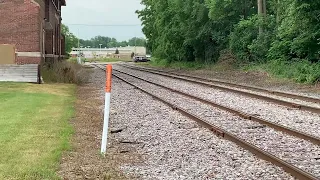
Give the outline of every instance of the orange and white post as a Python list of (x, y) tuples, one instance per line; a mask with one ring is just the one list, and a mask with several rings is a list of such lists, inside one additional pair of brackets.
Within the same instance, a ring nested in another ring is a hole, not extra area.
[(102, 138), (101, 149), (101, 153), (104, 154), (106, 153), (107, 146), (108, 130), (109, 121), (110, 107), (111, 91), (111, 87), (112, 69), (112, 65), (107, 65), (106, 68), (107, 69), (106, 74), (106, 82), (105, 97), (105, 101), (104, 118), (103, 131)]

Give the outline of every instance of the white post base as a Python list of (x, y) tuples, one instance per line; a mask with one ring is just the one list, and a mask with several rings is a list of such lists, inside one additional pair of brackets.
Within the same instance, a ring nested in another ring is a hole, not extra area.
[(107, 145), (108, 129), (109, 122), (110, 106), (111, 93), (106, 93), (105, 96), (105, 101), (104, 118), (103, 131), (102, 136), (101, 153), (104, 154), (106, 153)]

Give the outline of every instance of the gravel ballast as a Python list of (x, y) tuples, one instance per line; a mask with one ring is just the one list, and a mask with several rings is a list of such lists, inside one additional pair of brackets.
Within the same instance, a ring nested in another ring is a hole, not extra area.
[(168, 70), (167, 68), (163, 69), (160, 69), (156, 67), (152, 67), (152, 68), (144, 66), (138, 66), (133, 63), (119, 63), (122, 65), (129, 65), (135, 67), (143, 68), (148, 70), (152, 70), (164, 72), (172, 72), (180, 76), (186, 76), (184, 75), (190, 76), (199, 77), (203, 79), (209, 79), (219, 81), (229, 82), (239, 84), (267, 89), (271, 91), (277, 91), (290, 93), (300, 95), (312, 97), (316, 98), (320, 98), (319, 88), (317, 90), (317, 85), (298, 84), (286, 81), (280, 81), (276, 82), (275, 79), (269, 78), (268, 80), (263, 78), (256, 73), (245, 73), (246, 78), (242, 76), (245, 75), (238, 72), (222, 71), (228, 73), (222, 74), (213, 71), (205, 72), (199, 74), (192, 70), (188, 71), (176, 69), (172, 69)]
[(179, 107), (187, 109), (191, 112), (196, 114), (200, 117), (213, 123), (251, 143), (266, 151), (267, 151), (288, 162), (310, 173), (320, 177), (320, 162), (316, 159), (320, 154), (320, 147), (307, 141), (287, 135), (268, 127), (262, 125), (258, 123), (246, 120), (236, 117), (229, 113), (224, 112), (212, 107), (190, 99), (178, 94), (175, 94), (170, 91), (162, 89), (157, 86), (150, 84), (134, 78), (127, 75), (121, 74), (121, 76), (138, 85), (163, 98)]
[[(295, 179), (280, 168), (270, 163), (257, 158), (249, 152), (239, 147), (233, 143), (217, 137), (213, 135), (210, 131), (198, 126), (195, 122), (181, 115), (167, 106), (157, 101), (129, 85), (114, 77), (112, 91), (112, 112), (110, 118), (110, 125), (111, 129), (122, 129), (122, 132), (111, 134), (109, 147), (119, 142), (133, 142), (126, 151), (141, 154), (144, 158), (144, 162), (123, 164), (122, 169), (125, 173), (138, 175), (138, 179)], [(101, 71), (102, 76), (105, 74)]]
[(251, 98), (241, 95), (229, 92), (219, 90), (205, 86), (198, 85), (193, 83), (183, 81), (149, 73), (126, 68), (120, 66), (116, 66), (116, 69), (130, 73), (151, 81), (158, 83), (162, 85), (188, 93), (214, 102), (246, 113), (260, 117), (271, 122), (279, 123), (284, 126), (292, 128), (315, 136), (320, 137), (320, 133), (319, 129), (320, 125), (320, 115), (313, 113), (296, 109), (290, 108), (272, 103), (257, 99)]

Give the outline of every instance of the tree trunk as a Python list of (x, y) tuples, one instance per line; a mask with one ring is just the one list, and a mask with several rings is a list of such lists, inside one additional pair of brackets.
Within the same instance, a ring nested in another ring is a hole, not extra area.
[(267, 2), (266, 1), (268, 0), (263, 0), (263, 15), (266, 16), (267, 14)]
[(257, 0), (257, 3), (258, 7), (257, 5), (258, 9), (258, 15), (262, 15), (263, 13), (263, 1), (265, 0)]
[(244, 0), (243, 3), (244, 4), (243, 9), (243, 13), (244, 19), (247, 19), (246, 4), (246, 0)]
[[(263, 15), (263, 4), (264, 0), (257, 0), (258, 10), (258, 14), (261, 18)], [(260, 24), (259, 29), (259, 34), (260, 36), (263, 32), (263, 28)]]

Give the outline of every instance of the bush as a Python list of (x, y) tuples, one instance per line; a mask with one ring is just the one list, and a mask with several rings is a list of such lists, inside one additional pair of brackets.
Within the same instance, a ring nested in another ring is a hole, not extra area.
[(57, 61), (53, 63), (45, 63), (41, 65), (41, 74), (45, 83), (65, 83), (82, 84), (87, 82), (89, 77), (88, 74), (88, 70), (87, 70), (77, 63), (65, 61)]
[(279, 60), (273, 60), (263, 64), (253, 65), (250, 67), (251, 66), (247, 66), (248, 69), (254, 69), (252, 70), (261, 69), (265, 71), (266, 71), (272, 75), (277, 77), (291, 79), (295, 80), (296, 82), (303, 83), (308, 83), (312, 84), (320, 82), (320, 63), (312, 63), (307, 60), (303, 60), (295, 59), (295, 60), (291, 62), (283, 60), (277, 59)]
[[(247, 20), (242, 20), (235, 26), (233, 31), (230, 35), (230, 48), (237, 58), (243, 62), (261, 62), (266, 60), (267, 54), (272, 42), (275, 38), (274, 32), (275, 30), (275, 21), (274, 17), (270, 16), (265, 18), (264, 20), (255, 15)], [(264, 31), (263, 35), (259, 35), (258, 30), (260, 25), (263, 27)]]
[(320, 21), (318, 17), (319, 13), (320, 1), (294, 1), (292, 2), (284, 2), (287, 3), (283, 13), (286, 15), (280, 23), (278, 29), (276, 33), (278, 39), (273, 43), (268, 55), (271, 60), (277, 59), (288, 60), (298, 59), (303, 60), (307, 60), (315, 62), (319, 61), (319, 56), (320, 46), (319, 42), (320, 34)]
[(238, 23), (235, 27), (233, 32), (230, 35), (230, 48), (239, 60), (246, 61), (250, 61), (250, 54), (249, 45), (251, 45), (254, 39), (256, 39), (258, 35), (258, 29), (256, 26), (256, 18), (252, 18), (248, 20), (243, 20)]

